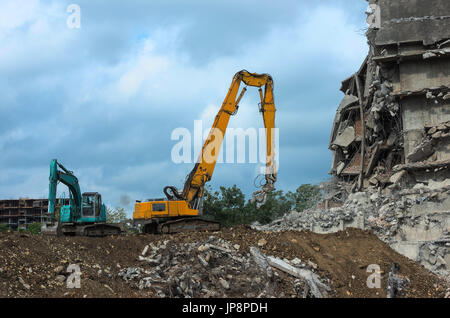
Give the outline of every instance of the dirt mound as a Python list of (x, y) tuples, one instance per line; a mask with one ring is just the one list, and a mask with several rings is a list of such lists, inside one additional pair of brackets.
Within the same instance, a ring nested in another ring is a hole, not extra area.
[[(264, 256), (273, 256), (288, 265), (321, 278), (321, 283), (330, 287), (327, 295), (331, 297), (386, 297), (386, 289), (392, 262), (399, 265), (399, 276), (405, 278), (406, 284), (400, 296), (409, 297), (444, 297), (446, 288), (439, 278), (420, 265), (400, 255), (369, 232), (351, 229), (339, 233), (323, 235), (306, 232), (287, 231), (283, 232), (260, 232), (243, 226), (212, 233), (185, 233), (173, 235), (146, 235), (94, 238), (75, 237), (63, 238), (7, 233), (0, 234), (0, 297), (259, 297), (298, 297), (309, 295), (306, 280), (271, 267), (272, 275), (258, 265), (249, 248), (256, 247)], [(381, 288), (367, 288), (369, 274), (366, 267), (375, 263), (381, 267)], [(81, 271), (81, 288), (67, 288), (66, 282), (70, 277), (67, 268), (70, 264), (77, 264)]]

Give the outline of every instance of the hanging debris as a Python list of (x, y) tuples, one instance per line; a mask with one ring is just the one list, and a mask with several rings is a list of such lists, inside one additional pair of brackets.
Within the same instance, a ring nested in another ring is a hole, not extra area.
[[(370, 27), (367, 34), (370, 49), (367, 58), (357, 72), (342, 82), (341, 90), (345, 94), (336, 114), (331, 133), (329, 148), (333, 153), (331, 174), (353, 185), (352, 191), (370, 187), (383, 188), (392, 184), (392, 178), (396, 173), (395, 166), (421, 162), (428, 167), (450, 159), (450, 130), (449, 126), (450, 116), (450, 19), (446, 18), (450, 14), (448, 5), (422, 6), (410, 6), (409, 10), (396, 10), (401, 5), (397, 1), (381, 0), (369, 0), (370, 5), (374, 12), (369, 12)], [(407, 180), (417, 181), (413, 164), (406, 169), (411, 178)], [(422, 173), (418, 178), (422, 181), (424, 177)]]

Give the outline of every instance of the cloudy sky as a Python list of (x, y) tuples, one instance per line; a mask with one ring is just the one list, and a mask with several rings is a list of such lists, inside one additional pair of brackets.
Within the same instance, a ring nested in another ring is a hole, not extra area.
[[(82, 191), (99, 191), (106, 204), (112, 207), (122, 205), (131, 213), (133, 200), (164, 196), (161, 189), (168, 184), (182, 187), (185, 176), (192, 168), (192, 164), (175, 164), (171, 159), (171, 151), (177, 141), (171, 140), (172, 131), (181, 126), (193, 132), (194, 120), (203, 120), (203, 129), (208, 130), (236, 72), (244, 68), (252, 72), (272, 74), (275, 84), (276, 124), (279, 129), (279, 168), (278, 189), (293, 190), (303, 183), (314, 183), (327, 179), (331, 163), (331, 154), (327, 147), (335, 111), (343, 95), (339, 90), (341, 81), (356, 71), (367, 54), (365, 12), (366, 0), (251, 0), (243, 1), (181, 0), (85, 1), (0, 0), (0, 199), (24, 197), (43, 198), (48, 196), (49, 161), (55, 157), (78, 176)], [(237, 185), (249, 195), (254, 189), (253, 182), (259, 171), (258, 164), (218, 164), (210, 183), (213, 187)], [(249, 89), (236, 116), (231, 118), (230, 127), (246, 129), (264, 127), (257, 109), (257, 89)], [(79, 5), (81, 12), (80, 28), (69, 28), (67, 22), (71, 14), (66, 10), (71, 3)], [(67, 194), (67, 189), (61, 185), (57, 192)]]

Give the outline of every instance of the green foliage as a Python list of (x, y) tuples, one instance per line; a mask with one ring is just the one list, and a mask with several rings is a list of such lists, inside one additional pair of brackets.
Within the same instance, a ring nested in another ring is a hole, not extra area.
[(280, 190), (272, 192), (268, 196), (265, 204), (259, 209), (256, 208), (256, 204), (249, 201), (245, 202), (245, 196), (235, 184), (232, 188), (220, 187), (220, 191), (213, 191), (209, 185), (205, 190), (203, 206), (204, 216), (209, 219), (218, 221), (225, 227), (229, 227), (241, 224), (250, 224), (256, 221), (262, 224), (266, 224), (280, 217), (294, 209), (299, 212), (311, 207), (320, 200), (321, 194), (318, 186), (312, 185), (302, 185), (294, 192), (289, 192), (285, 194)]
[(4, 232), (9, 230), (9, 227), (5, 224), (0, 224), (0, 233), (3, 232)]
[(107, 207), (106, 212), (106, 222), (109, 223), (119, 223), (127, 219), (127, 217), (125, 209), (123, 208), (116, 207), (115, 209), (110, 209), (112, 208)]
[(299, 212), (312, 207), (321, 200), (322, 194), (318, 186), (309, 184), (302, 185), (293, 193), (289, 191), (286, 195), (294, 204), (294, 209)]
[(27, 226), (26, 232), (28, 232), (32, 234), (40, 234), (41, 232), (41, 223), (37, 222), (33, 223), (32, 223)]

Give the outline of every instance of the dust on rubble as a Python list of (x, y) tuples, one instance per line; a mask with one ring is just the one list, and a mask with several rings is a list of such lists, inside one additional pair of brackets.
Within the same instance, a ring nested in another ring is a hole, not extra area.
[[(445, 297), (446, 287), (439, 278), (421, 266), (394, 251), (370, 232), (352, 229), (332, 234), (322, 235), (304, 231), (262, 232), (242, 226), (213, 233), (184, 233), (173, 235), (143, 235), (97, 238), (73, 237), (51, 237), (13, 233), (0, 233), (0, 297), (388, 297), (387, 292), (398, 297)], [(381, 270), (381, 288), (368, 288), (367, 283), (370, 273), (366, 270), (370, 264), (378, 264)], [(71, 264), (77, 264), (80, 269), (80, 288), (67, 288), (67, 281), (73, 278), (66, 268)], [(395, 272), (391, 272), (391, 267), (395, 267)]]

